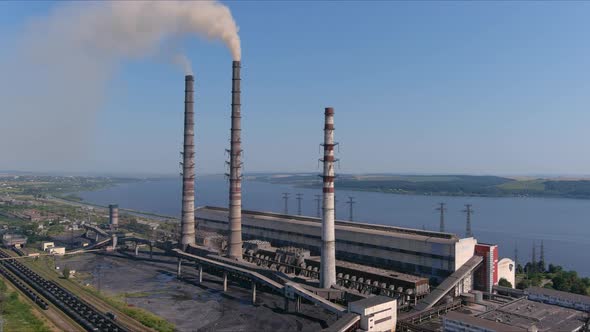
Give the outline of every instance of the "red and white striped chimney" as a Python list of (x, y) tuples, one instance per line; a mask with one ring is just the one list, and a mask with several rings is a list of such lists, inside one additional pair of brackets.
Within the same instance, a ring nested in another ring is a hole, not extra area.
[(329, 288), (336, 283), (335, 241), (335, 237), (334, 184), (335, 173), (334, 168), (334, 163), (336, 160), (334, 156), (334, 149), (335, 145), (334, 138), (334, 111), (332, 107), (325, 108), (324, 146), (324, 156), (322, 160), (324, 168), (323, 171), (323, 207), (322, 230), (321, 270), (320, 277), (320, 286), (323, 288)]

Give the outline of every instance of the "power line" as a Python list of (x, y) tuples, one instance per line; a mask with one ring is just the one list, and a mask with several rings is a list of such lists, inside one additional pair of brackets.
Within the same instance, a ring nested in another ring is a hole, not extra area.
[(316, 207), (316, 215), (319, 219), (321, 216), (321, 207), (322, 195), (318, 194), (315, 195)]
[(284, 207), (283, 212), (285, 215), (288, 214), (288, 205), (289, 193), (283, 193)]
[(349, 205), (349, 221), (353, 221), (353, 205), (356, 204), (356, 203), (353, 196), (349, 196), (349, 200), (345, 203)]
[(536, 252), (536, 246), (535, 241), (533, 241), (532, 252), (532, 264), (531, 269), (534, 274), (537, 270)]
[(439, 202), (439, 207), (434, 210), (440, 211), (440, 223), (439, 228), (440, 232), (445, 232), (445, 228), (444, 213), (446, 210), (445, 206), (446, 204), (441, 202), (440, 204)]
[(545, 268), (545, 260), (544, 247), (544, 243), (542, 239), (540, 247), (540, 252), (539, 267), (543, 270), (540, 272), (545, 272), (543, 271)]
[(302, 214), (302, 208), (301, 204), (303, 195), (302, 193), (298, 193), (296, 194), (297, 204), (297, 214), (301, 216)]
[(471, 216), (473, 212), (472, 206), (471, 204), (467, 204), (465, 205), (466, 209), (462, 211), (466, 213), (466, 237), (473, 237), (473, 235), (471, 225)]

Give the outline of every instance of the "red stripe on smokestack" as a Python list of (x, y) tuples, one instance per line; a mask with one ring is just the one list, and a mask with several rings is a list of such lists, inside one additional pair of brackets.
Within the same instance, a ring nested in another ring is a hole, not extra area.
[(241, 94), (240, 61), (233, 61), (232, 66), (232, 93), (231, 134), (230, 157), (229, 221), (229, 244), (228, 257), (239, 260), (242, 258), (241, 211), (242, 207), (241, 196), (241, 155), (242, 151), (241, 146), (241, 103), (240, 98)]
[(195, 179), (194, 146), (194, 79), (192, 75), (185, 76), (185, 105), (183, 159), (183, 170), (182, 174), (183, 178), (182, 205), (181, 234), (181, 247), (184, 251), (188, 245), (195, 244), (195, 227), (194, 208), (195, 192), (194, 183)]

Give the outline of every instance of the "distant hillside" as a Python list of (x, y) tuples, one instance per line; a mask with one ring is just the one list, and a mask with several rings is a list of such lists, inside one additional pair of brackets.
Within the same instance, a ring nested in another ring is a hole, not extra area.
[[(582, 198), (590, 198), (590, 180), (560, 180), (538, 179), (517, 179), (493, 176), (447, 175), (341, 175), (336, 180), (336, 187), (351, 190), (372, 191), (403, 194), (440, 195), (459, 196), (528, 196)], [(249, 176), (249, 178), (258, 181), (281, 184), (288, 184), (305, 187), (321, 187), (321, 178), (314, 174), (265, 174)]]

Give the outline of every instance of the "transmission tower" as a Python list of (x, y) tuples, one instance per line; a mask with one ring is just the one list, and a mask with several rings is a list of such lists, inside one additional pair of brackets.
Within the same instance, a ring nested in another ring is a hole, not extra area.
[(345, 203), (349, 205), (349, 221), (353, 221), (353, 205), (356, 204), (356, 203), (353, 196), (349, 196), (349, 200)]
[(284, 201), (284, 207), (283, 212), (285, 215), (288, 214), (288, 205), (289, 193), (282, 193), (283, 197), (282, 197)]
[(441, 202), (440, 204), (439, 202), (439, 207), (435, 209), (440, 212), (440, 223), (439, 228), (440, 232), (445, 232), (444, 211), (445, 213), (446, 209), (445, 206), (446, 204)]
[(297, 213), (298, 215), (302, 215), (302, 206), (301, 204), (303, 195), (302, 193), (298, 193), (296, 194), (297, 204)]
[(536, 250), (536, 245), (534, 240), (533, 242), (532, 251), (532, 261), (531, 266), (532, 264), (532, 272), (536, 272), (537, 270)]
[(515, 242), (514, 256), (515, 268), (519, 267), (518, 266), (518, 248), (516, 243)]
[(472, 205), (470, 204), (466, 204), (465, 207), (466, 207), (465, 210), (462, 211), (466, 213), (466, 237), (472, 237), (473, 235), (471, 227), (471, 216), (473, 212)]
[(322, 195), (318, 194), (315, 195), (316, 207), (316, 217), (320, 218), (321, 216), (321, 207)]
[(545, 242), (541, 241), (540, 249), (540, 253), (539, 266), (541, 270), (541, 272), (544, 272), (545, 270), (545, 260), (544, 247), (544, 243)]

